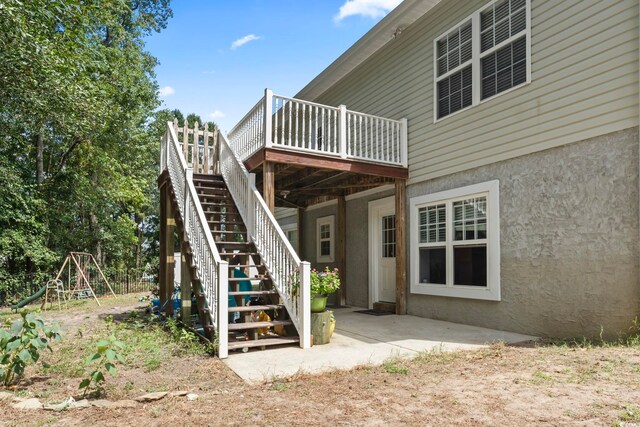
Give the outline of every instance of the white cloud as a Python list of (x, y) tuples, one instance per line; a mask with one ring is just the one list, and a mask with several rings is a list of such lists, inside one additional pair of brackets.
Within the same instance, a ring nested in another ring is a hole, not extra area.
[(225, 115), (222, 111), (216, 110), (209, 114), (209, 117), (213, 119), (217, 119), (224, 118), (225, 116)]
[(338, 14), (334, 16), (334, 21), (337, 23), (350, 16), (360, 15), (372, 18), (376, 18), (381, 17), (400, 4), (402, 0), (347, 0), (340, 8)]
[(263, 38), (261, 36), (257, 36), (254, 34), (250, 34), (234, 41), (231, 45), (231, 49), (234, 50), (252, 41), (259, 40)]
[(166, 86), (159, 89), (159, 95), (160, 97), (164, 97), (172, 95), (175, 93), (175, 89), (170, 86)]

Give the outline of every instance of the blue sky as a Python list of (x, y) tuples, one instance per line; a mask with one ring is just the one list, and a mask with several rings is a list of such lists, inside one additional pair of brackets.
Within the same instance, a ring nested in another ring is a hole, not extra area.
[(186, 113), (194, 112), (207, 120), (214, 120), (226, 132), (260, 99), (266, 87), (279, 94), (293, 96), (374, 25), (401, 0), (172, 0), (174, 15), (165, 30), (148, 38), (145, 48), (161, 62), (156, 70), (163, 108), (177, 108)]

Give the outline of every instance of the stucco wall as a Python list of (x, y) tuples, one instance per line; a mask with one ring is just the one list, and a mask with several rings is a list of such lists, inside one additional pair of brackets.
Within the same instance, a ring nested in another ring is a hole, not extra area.
[[(638, 214), (638, 127), (504, 161), (410, 186), (406, 189), (408, 198), (495, 179), (500, 181), (501, 282), (502, 302), (493, 302), (412, 294), (408, 294), (408, 312), (415, 315), (505, 330), (548, 336), (597, 336), (602, 326), (605, 335), (611, 336), (628, 328), (639, 311), (640, 290), (638, 262), (639, 219)], [(407, 256), (415, 256), (410, 249)]]
[(347, 244), (346, 252), (347, 254), (347, 304), (359, 307), (368, 307), (369, 299), (369, 265), (368, 246), (369, 242), (368, 219), (368, 202), (374, 200), (381, 199), (393, 194), (393, 190), (380, 193), (347, 201), (346, 205), (347, 215), (346, 222)]

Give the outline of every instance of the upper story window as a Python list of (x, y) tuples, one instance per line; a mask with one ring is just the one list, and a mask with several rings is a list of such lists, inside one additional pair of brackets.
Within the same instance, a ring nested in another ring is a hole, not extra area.
[(495, 0), (473, 14), (463, 22), (435, 40), (435, 120), (441, 119), (470, 106), (475, 105), (498, 94), (530, 81), (530, 0)]

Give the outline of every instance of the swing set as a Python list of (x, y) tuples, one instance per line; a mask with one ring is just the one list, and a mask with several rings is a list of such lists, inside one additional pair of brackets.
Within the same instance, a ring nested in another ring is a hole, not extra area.
[[(79, 252), (70, 252), (66, 258), (55, 279), (52, 280), (47, 283), (45, 295), (44, 308), (46, 310), (47, 303), (53, 304), (55, 296), (57, 300), (60, 309), (61, 295), (66, 307), (66, 302), (74, 297), (78, 299), (93, 297), (98, 305), (101, 305), (91, 285), (91, 279), (97, 277), (99, 282), (103, 282), (114, 297), (116, 296), (108, 281), (93, 255), (89, 253)], [(66, 286), (62, 279), (66, 272)]]

